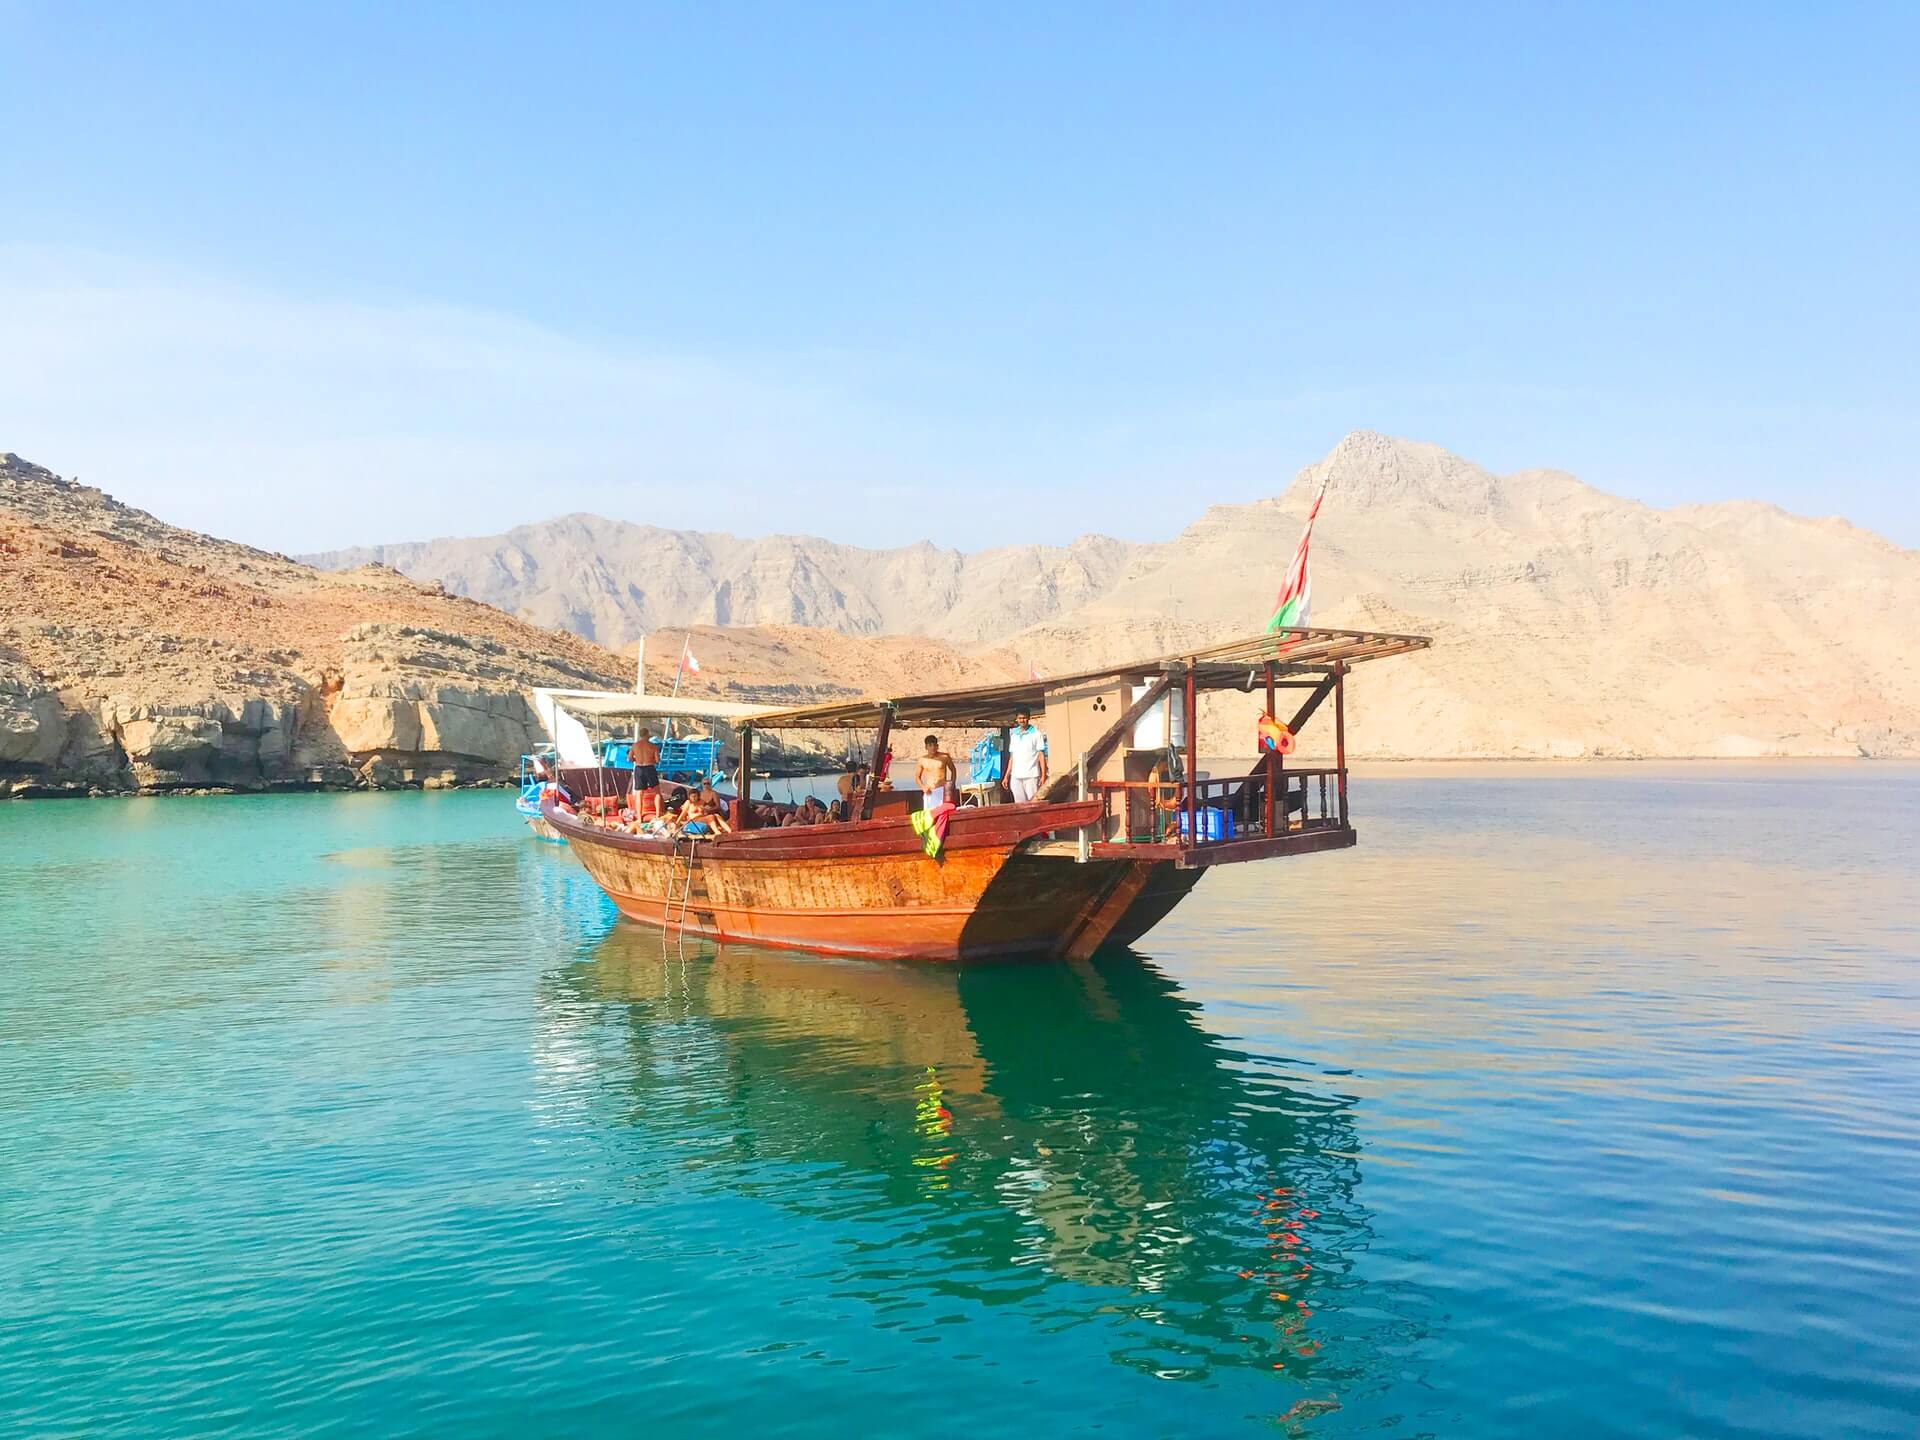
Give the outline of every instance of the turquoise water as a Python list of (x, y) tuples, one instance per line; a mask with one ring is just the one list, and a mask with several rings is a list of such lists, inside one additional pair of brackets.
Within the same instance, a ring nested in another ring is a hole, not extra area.
[(1219, 870), (1142, 946), (1081, 967), (893, 968), (667, 941), (618, 923), (564, 850), (522, 838), (508, 794), (177, 799), (0, 805), (0, 1429), (9, 1435), (1101, 1434), (1913, 1436), (1920, 1419), (1920, 774), (1907, 768), (1702, 768), (1362, 777), (1355, 790), (1359, 851)]

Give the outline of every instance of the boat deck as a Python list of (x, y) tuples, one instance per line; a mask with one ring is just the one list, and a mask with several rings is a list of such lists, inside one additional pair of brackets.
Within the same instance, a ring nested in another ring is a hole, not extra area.
[[(1222, 780), (1203, 779), (1191, 787), (1180, 782), (1094, 782), (1089, 788), (1102, 801), (1102, 812), (1086, 850), (1087, 858), (1168, 860), (1182, 870), (1352, 847), (1358, 839), (1347, 815), (1345, 767), (1288, 768), (1274, 756), (1257, 762), (1246, 775)], [(1066, 843), (1065, 851), (1079, 857), (1078, 841)]]

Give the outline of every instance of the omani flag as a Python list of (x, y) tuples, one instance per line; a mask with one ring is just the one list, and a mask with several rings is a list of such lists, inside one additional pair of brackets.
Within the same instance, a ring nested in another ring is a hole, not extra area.
[(1324, 479), (1312, 505), (1295, 553), (1287, 571), (1271, 617), (1265, 628), (1269, 632), (1305, 627), (1308, 623), (1311, 595), (1311, 578), (1309, 553), (1312, 530), (1325, 494), (1326, 484)]

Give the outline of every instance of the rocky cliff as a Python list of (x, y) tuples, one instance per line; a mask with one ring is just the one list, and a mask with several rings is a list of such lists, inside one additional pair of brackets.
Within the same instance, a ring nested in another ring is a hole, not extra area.
[(181, 530), (9, 454), (0, 457), (0, 795), (217, 788), (251, 790), (325, 785), (454, 784), (501, 778), (542, 735), (523, 693), (531, 685), (619, 686), (626, 663), (577, 636), (549, 631), (378, 567), (327, 575), (287, 558)]

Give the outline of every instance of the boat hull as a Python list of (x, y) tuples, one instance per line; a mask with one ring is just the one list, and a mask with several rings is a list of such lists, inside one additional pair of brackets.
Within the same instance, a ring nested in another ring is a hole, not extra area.
[(1137, 938), (1190, 890), (1200, 871), (1179, 871), (1167, 861), (1114, 859), (1076, 863), (1072, 857), (1035, 849), (1047, 829), (1093, 818), (1094, 809), (1057, 805), (991, 807), (975, 816), (957, 814), (941, 859), (929, 859), (905, 820), (751, 834), (711, 843), (647, 841), (604, 832), (551, 813), (547, 817), (624, 917), (668, 929), (773, 947), (889, 959), (1079, 958), (1105, 943)]
[(566, 844), (566, 837), (560, 834), (545, 818), (538, 814), (525, 817), (529, 831), (538, 839), (551, 843)]

